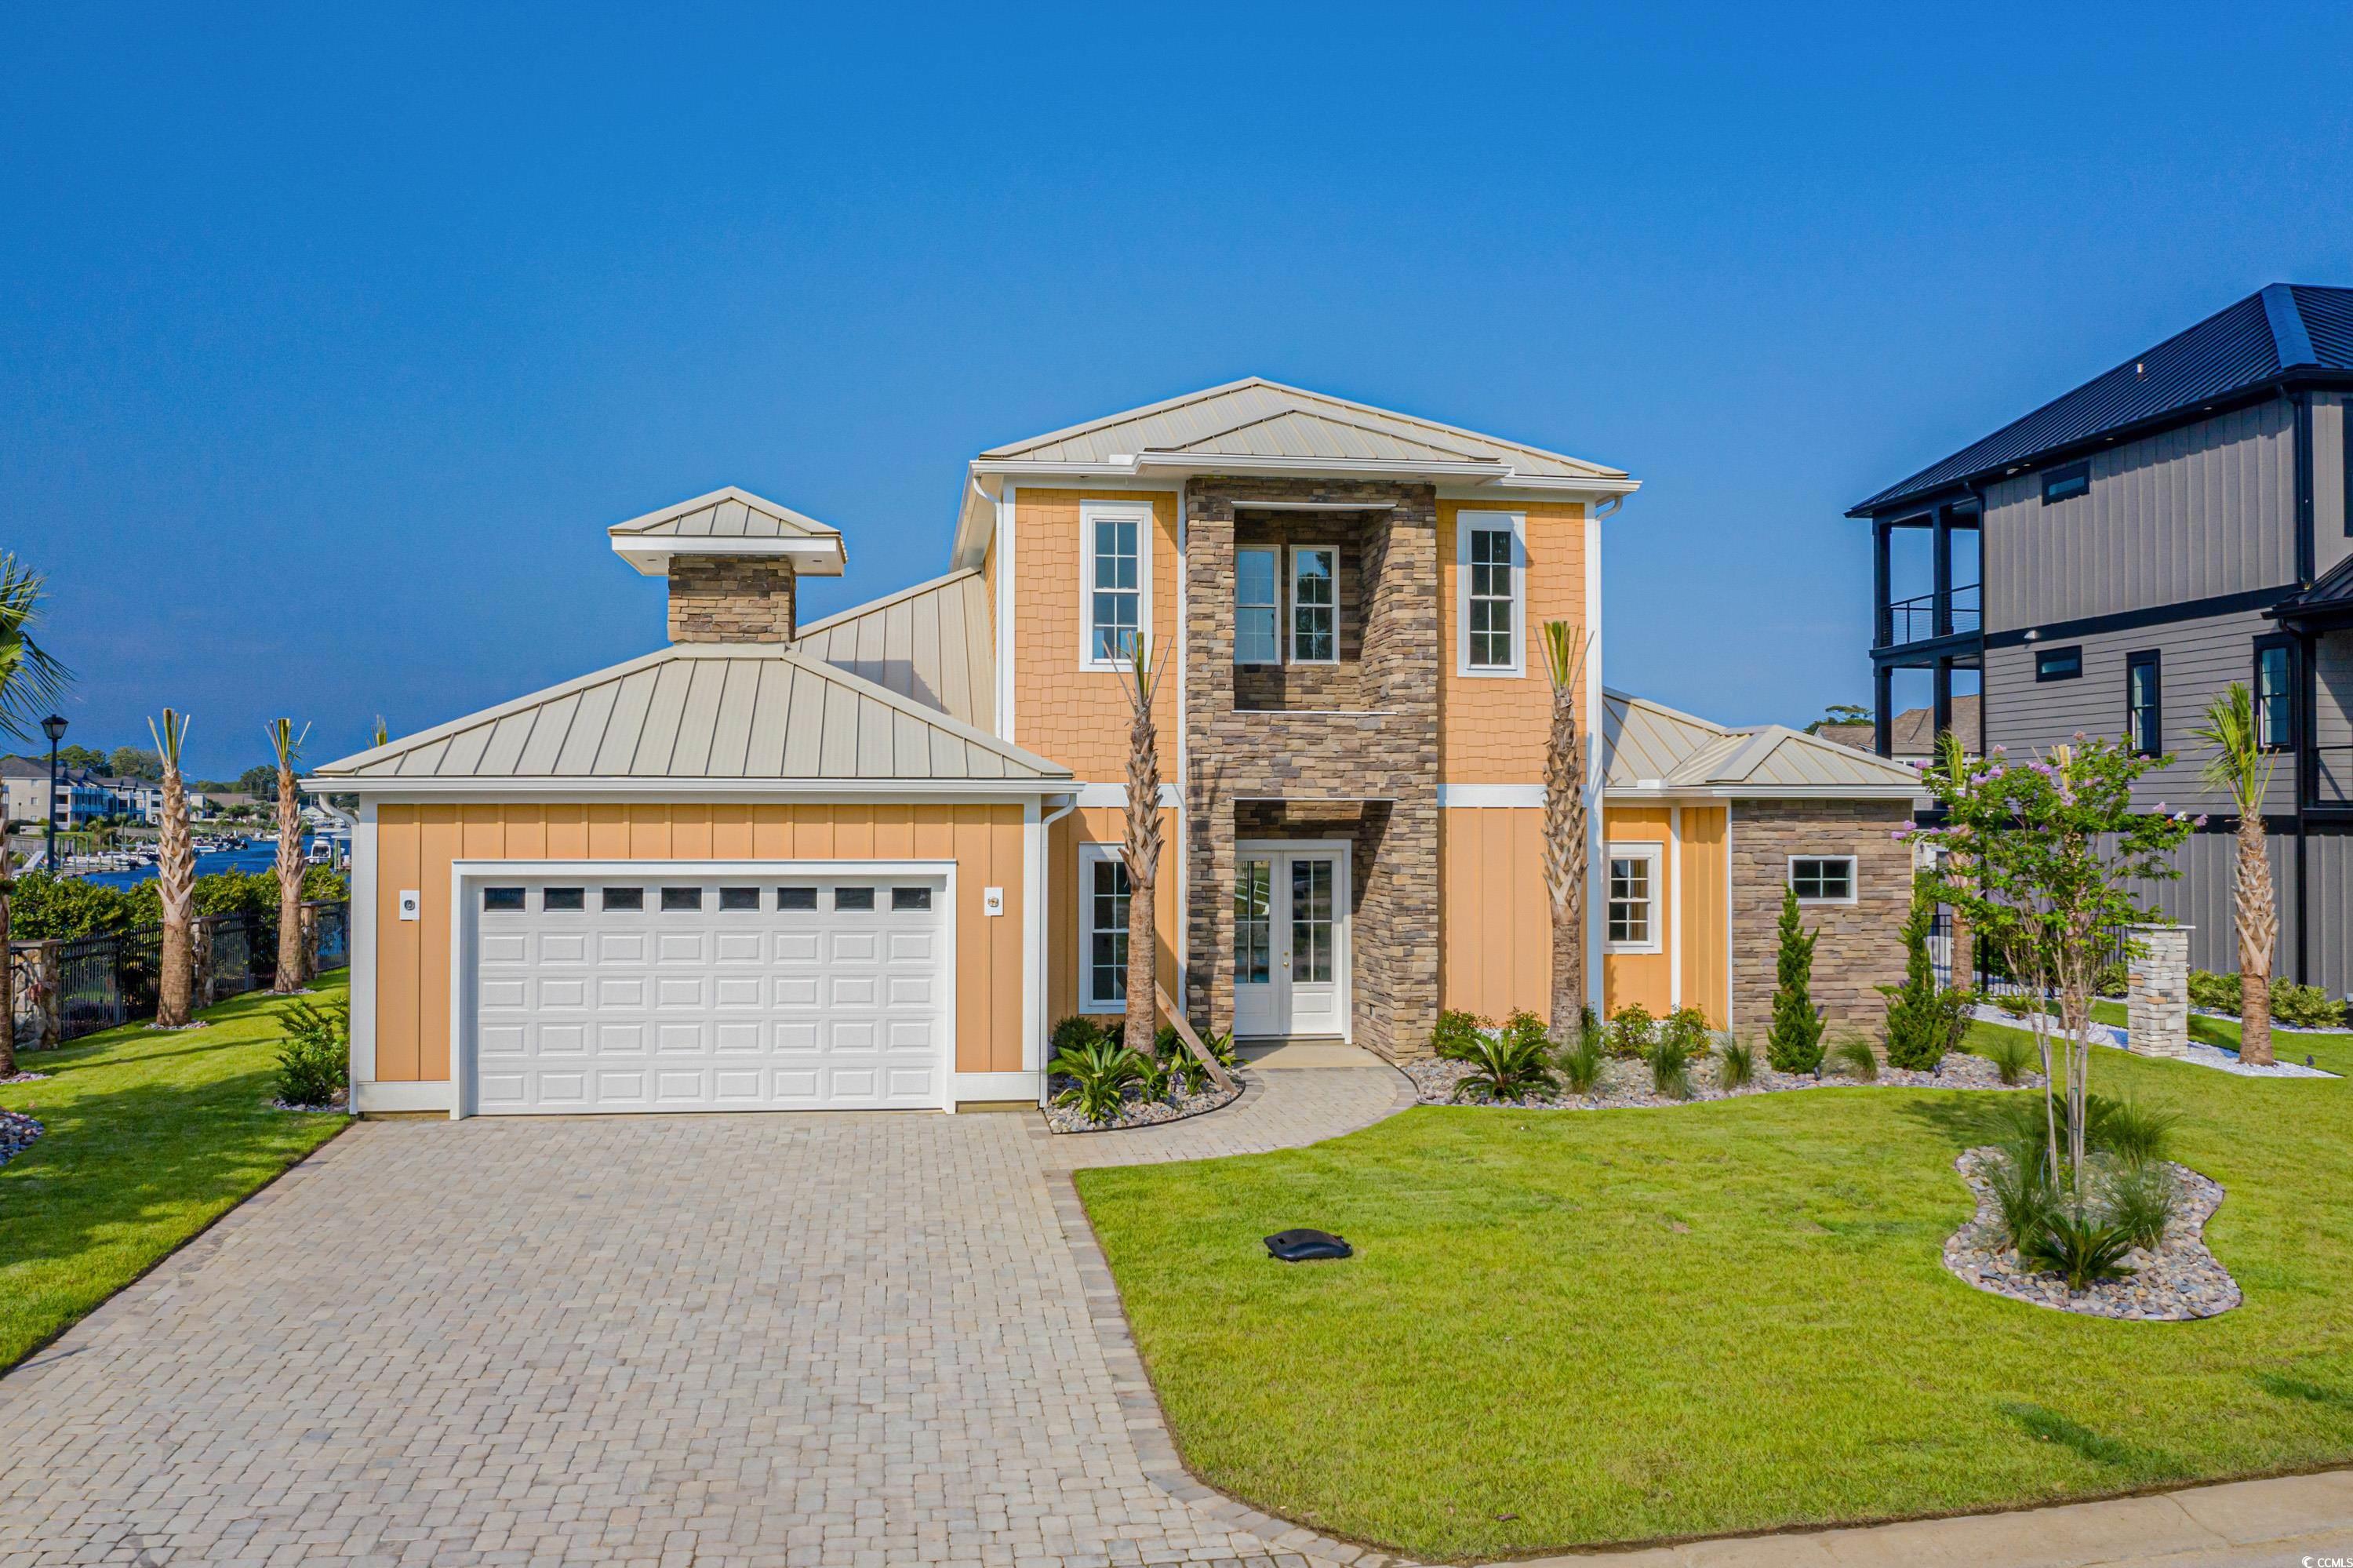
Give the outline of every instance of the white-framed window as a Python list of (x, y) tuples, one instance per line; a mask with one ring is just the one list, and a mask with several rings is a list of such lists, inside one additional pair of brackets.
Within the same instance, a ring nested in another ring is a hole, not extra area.
[(1155, 528), (1149, 503), (1090, 501), (1082, 503), (1081, 664), (1085, 669), (1117, 670), (1127, 668), (1137, 635), (1150, 626), (1151, 541)]
[(1664, 949), (1661, 900), (1662, 846), (1656, 843), (1612, 843), (1607, 850), (1606, 950), (1625, 953), (1656, 953)]
[(1525, 674), (1525, 588), (1526, 559), (1524, 514), (1464, 512), (1457, 515), (1456, 610), (1459, 674), (1480, 677), (1515, 677)]
[(1081, 1012), (1120, 1012), (1124, 1009), (1128, 947), (1129, 885), (1127, 867), (1117, 845), (1082, 843), (1080, 864), (1080, 900)]
[(1788, 885), (1795, 892), (1800, 904), (1853, 904), (1857, 895), (1857, 861), (1853, 855), (1829, 856), (1790, 856), (1788, 863)]
[(1240, 664), (1276, 664), (1282, 662), (1281, 610), (1277, 565), (1279, 551), (1271, 547), (1243, 547), (1235, 552), (1235, 663)]
[(1293, 546), (1291, 552), (1291, 615), (1289, 661), (1294, 663), (1335, 663), (1338, 662), (1337, 549), (1332, 546)]

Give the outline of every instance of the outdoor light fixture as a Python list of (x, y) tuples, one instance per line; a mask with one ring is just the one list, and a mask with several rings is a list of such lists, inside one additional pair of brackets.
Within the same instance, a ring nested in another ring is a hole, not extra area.
[(1353, 1256), (1353, 1249), (1343, 1238), (1319, 1230), (1298, 1228), (1262, 1238), (1271, 1257), (1289, 1263), (1323, 1259), (1339, 1259)]
[(50, 745), (49, 766), (49, 786), (45, 812), (45, 839), (44, 871), (53, 878), (57, 874), (56, 832), (58, 746), (69, 726), (68, 720), (54, 713), (41, 720), (41, 728)]

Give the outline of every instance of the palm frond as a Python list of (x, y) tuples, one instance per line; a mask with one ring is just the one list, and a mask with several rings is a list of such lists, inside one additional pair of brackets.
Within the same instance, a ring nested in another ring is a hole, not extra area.
[(2192, 728), (2192, 736), (2215, 749), (2200, 769), (2200, 779), (2207, 787), (2231, 795), (2241, 815), (2260, 814), (2273, 778), (2276, 756), (2262, 745), (2252, 694), (2246, 683), (2235, 682), (2209, 704), (2203, 722)]
[(38, 618), (46, 593), (45, 580), (9, 552), (0, 551), (0, 732), (21, 738), (28, 737), (42, 708), (51, 705), (73, 679), (69, 671), (41, 648), (29, 633)]

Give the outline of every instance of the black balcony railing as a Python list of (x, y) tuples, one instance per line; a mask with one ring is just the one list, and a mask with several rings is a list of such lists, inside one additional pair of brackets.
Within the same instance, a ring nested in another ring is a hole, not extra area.
[[(2306, 802), (2306, 806), (2325, 808), (2353, 806), (2353, 745), (2314, 746), (2310, 791)], [(2284, 775), (2289, 770), (2283, 757), (2280, 770)]]
[(1880, 618), (1878, 647), (1896, 646), (1957, 633), (1973, 633), (1981, 630), (1980, 584), (1957, 585), (1952, 589), (1945, 624), (1939, 625), (1936, 595), (1932, 592), (1893, 602), (1883, 608)]

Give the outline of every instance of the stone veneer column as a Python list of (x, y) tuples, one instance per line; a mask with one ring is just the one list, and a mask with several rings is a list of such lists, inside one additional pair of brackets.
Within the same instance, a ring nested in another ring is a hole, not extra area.
[(2189, 1004), (2188, 988), (2189, 927), (2172, 926), (2135, 926), (2127, 928), (2131, 940), (2143, 950), (2128, 959), (2127, 1036), (2129, 1049), (2139, 1054), (2173, 1057), (2187, 1057), (2189, 1043), (2188, 1023)]

